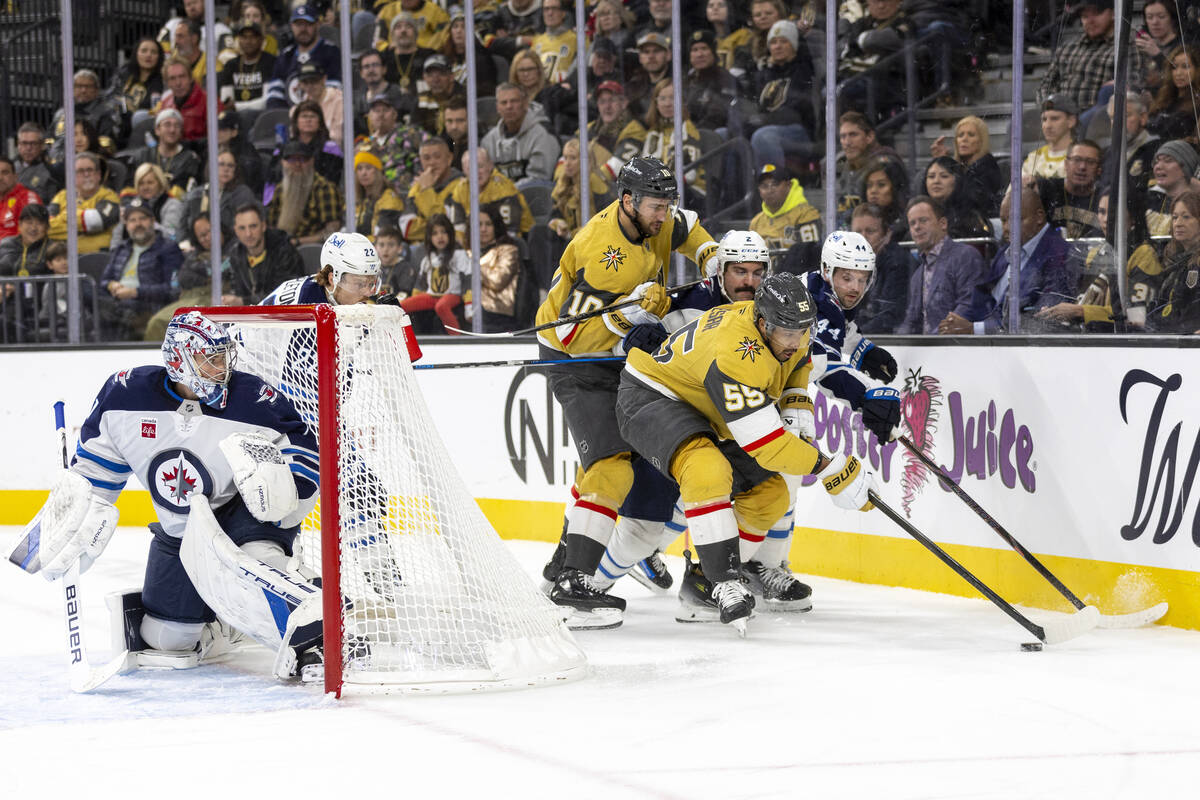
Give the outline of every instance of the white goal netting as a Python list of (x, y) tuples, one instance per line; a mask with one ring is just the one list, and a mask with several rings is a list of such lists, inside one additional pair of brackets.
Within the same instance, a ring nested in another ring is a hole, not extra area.
[[(336, 537), (340, 566), (342, 679), (347, 686), (444, 691), (494, 685), (526, 685), (580, 675), (586, 660), (553, 606), (535, 587), (480, 510), (438, 434), (417, 384), (403, 338), (403, 312), (393, 307), (358, 305), (336, 308), (334, 358), (318, 356), (316, 324), (239, 319), (231, 327), (239, 344), (237, 368), (258, 374), (288, 395), (310, 427), (331, 429), (337, 437), (337, 529), (321, 531), (321, 506), (306, 520), (297, 548), (305, 565), (322, 575), (327, 592), (330, 586), (328, 565), (321, 563), (321, 536)], [(335, 380), (338, 399), (335, 409), (318, 402), (318, 381), (327, 374)], [(326, 621), (326, 649), (334, 647)]]

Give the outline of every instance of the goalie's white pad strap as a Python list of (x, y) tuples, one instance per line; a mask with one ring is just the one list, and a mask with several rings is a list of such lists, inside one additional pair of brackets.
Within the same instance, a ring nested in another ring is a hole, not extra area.
[(298, 497), (291, 471), (277, 445), (265, 436), (257, 433), (235, 432), (219, 442), (219, 448), (231, 466), (239, 493), (251, 514), (261, 522), (278, 522), (292, 515), (297, 509)]
[(304, 623), (311, 622), (308, 618), (314, 605), (317, 611), (315, 619), (320, 619), (320, 590), (297, 577), (252, 557), (237, 547), (224, 532), (215, 518), (205, 496), (194, 496), (191, 501), (189, 517), (180, 551), (181, 560), (198, 593), (222, 620), (272, 650), (281, 648), (291, 617), (298, 607), (306, 604)]
[(92, 494), (90, 483), (82, 475), (65, 469), (53, 488), (44, 506), (30, 527), (31, 543), (34, 536), (39, 539), (37, 547), (43, 576), (48, 580), (58, 579), (78, 560), (82, 573), (101, 554), (115, 530), (119, 512), (111, 503)]

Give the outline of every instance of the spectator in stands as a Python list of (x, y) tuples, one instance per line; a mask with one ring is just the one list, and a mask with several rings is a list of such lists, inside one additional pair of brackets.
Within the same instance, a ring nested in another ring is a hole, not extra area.
[(1022, 175), (1026, 178), (1031, 176), (1041, 178), (1065, 177), (1065, 159), (1070, 145), (1074, 138), (1074, 132), (1077, 122), (1078, 107), (1067, 95), (1055, 94), (1042, 101), (1041, 126), (1044, 143), (1028, 155), (1022, 165)]
[[(437, 213), (430, 217), (424, 243), (425, 250), (412, 296), (400, 302), (401, 307), (410, 314), (425, 311), (434, 311), (442, 325), (456, 327), (461, 324), (454, 310), (463, 303), (463, 294), (469, 291), (472, 273), (470, 252), (458, 247), (451, 221), (443, 214)], [(456, 335), (452, 331), (439, 331)]]
[(17, 149), (18, 157), (14, 164), (17, 170), (20, 183), (38, 194), (43, 203), (49, 202), (59, 189), (59, 183), (51, 174), (45, 159), (45, 132), (36, 122), (26, 122), (19, 127), (17, 133)]
[(769, 57), (766, 64), (754, 77), (754, 94), (758, 108), (750, 114), (746, 129), (753, 130), (750, 140), (757, 164), (783, 164), (789, 155), (804, 159), (811, 154), (811, 133), (814, 129), (815, 119), (812, 103), (813, 69), (807, 46), (801, 42), (796, 24), (784, 19), (773, 26), (768, 37)]
[[(127, 139), (131, 125), (151, 115), (151, 110), (159, 103), (164, 92), (162, 69), (164, 58), (163, 51), (153, 36), (144, 36), (135, 43), (133, 57), (120, 66), (114, 74), (109, 95), (120, 102), (122, 119), (121, 140)], [(133, 142), (130, 146), (141, 146), (143, 142)]]
[(822, 240), (820, 213), (806, 198), (802, 187), (783, 165), (768, 163), (760, 169), (757, 176), (758, 193), (762, 201), (761, 209), (750, 222), (750, 230), (760, 234), (771, 250), (788, 250), (786, 256), (777, 263), (777, 270), (800, 274), (818, 267)]
[[(106, 186), (110, 184), (111, 171), (108, 162), (115, 152), (113, 141), (107, 137), (99, 137), (92, 122), (88, 119), (80, 118), (75, 121), (74, 153), (91, 152), (101, 157), (103, 166), (102, 179)], [(50, 151), (46, 159), (46, 165), (50, 175), (61, 185), (65, 185), (65, 169), (70, 160), (65, 154), (66, 140), (65, 136), (53, 141)], [(121, 186), (109, 185), (115, 190), (119, 190)]]
[(740, 79), (750, 65), (750, 51), (753, 34), (751, 30), (744, 25), (744, 15), (739, 5), (726, 0), (708, 0), (705, 13), (708, 26), (714, 33), (717, 41), (716, 51), (718, 64)]
[(5, 156), (0, 155), (0, 240), (18, 235), (21, 213), (26, 206), (32, 204), (41, 205), (40, 197), (30, 189), (19, 183), (15, 163)]
[(372, 239), (376, 232), (386, 227), (395, 227), (403, 209), (403, 202), (386, 181), (383, 171), (383, 163), (377, 154), (368, 149), (360, 149), (355, 153), (356, 199), (356, 231)]
[[(1148, 131), (1146, 127), (1148, 120), (1148, 103), (1144, 94), (1140, 92), (1128, 92), (1126, 98), (1126, 114), (1125, 131), (1127, 143), (1126, 148), (1126, 161), (1127, 183), (1131, 204), (1136, 197), (1140, 206), (1144, 208), (1146, 194), (1153, 171), (1153, 158), (1162, 142), (1159, 138)], [(1115, 161), (1108, 156), (1116, 151), (1111, 146), (1102, 159), (1104, 163), (1101, 185), (1107, 189), (1115, 185)], [(1114, 112), (1115, 98), (1110, 98), (1108, 108), (1110, 121)]]
[(392, 19), (389, 46), (383, 52), (386, 70), (385, 76), (389, 82), (397, 86), (404, 94), (412, 97), (414, 108), (416, 99), (424, 87), (420, 85), (422, 81), (424, 60), (434, 54), (431, 49), (417, 46), (418, 27), (415, 18), (406, 12), (401, 12)]
[(490, 51), (499, 55), (510, 61), (519, 50), (531, 47), (533, 37), (544, 30), (539, 0), (508, 0), (497, 7), (491, 29), (490, 39), (484, 39)]
[(462, 174), (452, 166), (449, 142), (443, 136), (433, 136), (422, 142), (419, 150), (421, 170), (415, 177), (407, 193), (404, 213), (398, 226), (408, 242), (420, 242), (425, 238), (428, 221), (436, 214), (444, 215), (445, 202), (455, 182)]
[(204, 91), (194, 80), (185, 63), (173, 55), (165, 61), (163, 75), (167, 90), (160, 103), (156, 124), (163, 110), (175, 110), (180, 114), (183, 141), (198, 142), (206, 137), (207, 126), (206, 95)]
[(292, 278), (303, 277), (307, 274), (302, 258), (286, 232), (267, 225), (267, 220), (261, 207), (256, 204), (241, 207), (236, 212), (234, 220), (236, 240), (226, 252), (223, 281), (225, 292), (221, 298), (224, 305), (256, 305), (281, 283)]
[(966, 195), (983, 213), (986, 218), (998, 215), (999, 202), (1007, 182), (1006, 176), (1002, 174), (997, 159), (990, 153), (990, 136), (985, 122), (977, 116), (967, 116), (957, 122), (954, 129), (953, 154), (946, 142), (946, 136), (941, 136), (931, 144), (930, 150), (933, 157), (952, 156), (964, 167), (963, 185)]
[[(237, 160), (240, 181), (246, 185), (255, 196), (261, 198), (265, 181), (265, 167), (262, 157), (253, 145), (241, 134), (239, 112), (228, 110), (218, 115), (218, 139), (219, 149), (228, 148)], [(231, 216), (227, 215), (222, 221), (223, 228), (231, 223)]]
[(717, 59), (715, 34), (707, 30), (697, 30), (691, 34), (688, 55), (690, 66), (684, 85), (684, 102), (690, 117), (698, 127), (715, 130), (724, 137), (739, 134), (741, 127), (739, 102), (740, 98), (738, 83), (732, 74), (720, 66)]
[(947, 156), (932, 159), (925, 171), (920, 193), (934, 199), (946, 210), (949, 236), (956, 239), (971, 238), (992, 238), (994, 234), (987, 216), (983, 213), (967, 190), (964, 179), (964, 170), (961, 163)]
[[(647, 132), (640, 155), (657, 158), (665, 164), (675, 164), (676, 133), (675, 124), (682, 121), (684, 136), (682, 147), (684, 165), (698, 161), (701, 155), (701, 148), (698, 130), (689, 117), (686, 105), (682, 109), (682, 120), (675, 120), (673, 114), (673, 82), (668, 77), (655, 85), (651, 99), (651, 107), (645, 118)], [(708, 186), (706, 172), (701, 165), (684, 172), (685, 192), (685, 205), (689, 208), (703, 208)]]
[[(466, 33), (465, 14), (460, 10), (455, 10), (451, 16), (448, 35), (437, 53), (445, 57), (450, 67), (453, 80), (464, 87), (467, 81), (466, 60)], [(494, 70), (489, 68), (491, 56), (480, 40), (477, 31), (475, 40), (476, 90), (478, 97), (494, 96), (497, 77)]]
[(594, 32), (594, 40), (603, 39), (612, 43), (615, 53), (621, 53), (633, 46), (633, 28), (636, 23), (635, 15), (618, 0), (600, 0), (594, 6), (593, 14)]
[[(109, 247), (112, 229), (120, 219), (120, 206), (117, 194), (102, 184), (102, 160), (91, 152), (76, 154), (75, 160), (78, 224), (78, 254), (98, 252)], [(51, 216), (50, 237), (55, 240), (65, 241), (67, 237), (67, 216), (68, 206), (65, 188), (56, 194), (48, 209)]]
[[(234, 219), (237, 209), (255, 203), (261, 194), (253, 191), (244, 181), (239, 161), (233, 151), (225, 144), (219, 148), (217, 163), (219, 213), (221, 228), (221, 242), (229, 242), (234, 236)], [(185, 202), (187, 209), (187, 228), (192, 229), (196, 218), (209, 215), (209, 186), (206, 182), (189, 192)]]
[(903, 59), (894, 59), (885, 67), (876, 67), (882, 60), (902, 50), (905, 40), (914, 36), (913, 24), (901, 8), (901, 0), (867, 0), (867, 13), (848, 28), (839, 62), (839, 79), (844, 84), (839, 93), (844, 107), (873, 114), (877, 120), (890, 116), (892, 111), (904, 105), (906, 96), (906, 88)]
[(1101, 147), (1089, 140), (1082, 140), (1071, 145), (1066, 161), (1066, 178), (1037, 179), (1038, 192), (1051, 224), (1059, 228), (1067, 239), (1103, 237), (1097, 212), (1101, 193), (1099, 185)]
[(1171, 240), (1166, 246), (1163, 253), (1164, 270), (1156, 304), (1148, 309), (1146, 317), (1146, 328), (1151, 331), (1180, 334), (1200, 334), (1200, 193), (1188, 190), (1175, 199), (1172, 214)]
[[(964, 81), (970, 79), (978, 80), (977, 70), (968, 55), (970, 20), (966, 6), (971, 5), (970, 0), (904, 0), (903, 8), (914, 29), (914, 38), (919, 39), (931, 34), (938, 34), (925, 43), (931, 53), (931, 60), (936, 60), (935, 76), (925, 75), (923, 83), (928, 88), (948, 84), (960, 90), (964, 88)], [(972, 7), (970, 16), (975, 16), (979, 12)]]
[(559, 142), (546, 128), (529, 115), (529, 98), (521, 87), (505, 82), (497, 87), (497, 110), (500, 118), (496, 126), (485, 135), (481, 144), (487, 149), (497, 169), (515, 182), (528, 178), (550, 181), (560, 150)]
[(530, 114), (541, 121), (549, 122), (549, 113), (539, 99), (549, 85), (545, 77), (541, 62), (531, 48), (517, 52), (510, 63), (507, 82), (522, 88), (530, 100)]
[(175, 277), (183, 259), (179, 246), (156, 230), (154, 213), (150, 206), (139, 198), (135, 198), (125, 205), (123, 216), (127, 237), (114, 248), (100, 279), (99, 308), (102, 338), (106, 341), (140, 340), (150, 316), (176, 295)]
[(453, 163), (460, 163), (468, 145), (469, 127), (466, 97), (452, 97), (445, 105), (442, 118), (444, 130), (443, 135), (451, 142)]
[(875, 281), (858, 309), (856, 320), (859, 330), (865, 334), (892, 334), (903, 318), (908, 302), (908, 286), (915, 263), (909, 252), (899, 246), (886, 223), (884, 211), (870, 201), (856, 206), (851, 215), (851, 229), (865, 237), (875, 253)]
[(768, 39), (769, 33), (775, 24), (786, 19), (788, 15), (782, 0), (751, 0), (750, 7), (751, 30), (752, 36), (749, 47), (749, 69), (758, 69), (764, 67), (769, 57), (769, 44)]
[[(339, 145), (332, 139), (320, 106), (312, 100), (302, 100), (292, 108), (289, 130), (289, 141), (298, 141), (310, 146), (315, 156), (316, 169), (327, 181), (336, 184), (342, 180), (343, 160), (343, 152)], [(278, 175), (277, 164), (271, 175)]]
[[(230, 18), (234, 21), (247, 21), (257, 23), (264, 33), (263, 51), (277, 58), (280, 50), (278, 41), (272, 32), (273, 27), (271, 16), (262, 0), (234, 0), (230, 8), (231, 12)], [(241, 44), (239, 39), (238, 43), (239, 49)]]
[(370, 97), (369, 102), (368, 124), (370, 132), (368, 139), (369, 145), (382, 162), (384, 178), (399, 198), (406, 196), (419, 167), (418, 152), (421, 143), (427, 138), (425, 133), (412, 125), (397, 125), (398, 113), (395, 103), (404, 102), (404, 95), (391, 85), (381, 93)]
[(418, 275), (420, 260), (411, 246), (405, 241), (398, 228), (385, 228), (376, 233), (375, 246), (381, 262), (382, 292), (395, 295), (401, 301), (411, 295)]
[[(525, 236), (533, 226), (534, 218), (525, 198), (518, 190), (513, 182), (496, 170), (486, 150), (481, 147), (477, 153), (478, 204), (481, 210), (495, 209), (505, 221), (506, 228), (510, 227)], [(469, 243), (470, 183), (468, 179), (469, 159), (465, 153), (461, 159), (462, 177), (455, 182), (445, 202), (445, 212), (454, 227), (459, 243), (465, 246)]]
[[(186, 20), (193, 23), (199, 49), (205, 48), (204, 23), (205, 17), (203, 0), (182, 0), (183, 16), (174, 16), (164, 24), (158, 35), (158, 39), (165, 46), (174, 41), (179, 25)], [(230, 28), (218, 20), (215, 26), (214, 35), (219, 50), (226, 48), (232, 37)]]
[(425, 60), (423, 75), (428, 89), (420, 94), (417, 108), (413, 116), (413, 123), (429, 134), (440, 134), (444, 131), (443, 110), (452, 98), (461, 98), (465, 103), (466, 89), (455, 81), (446, 58), (440, 54), (434, 54)]
[(287, 107), (301, 100), (296, 78), (299, 67), (303, 64), (310, 63), (318, 65), (323, 71), (330, 87), (342, 89), (341, 52), (338, 46), (318, 36), (317, 10), (312, 4), (299, 4), (293, 10), (289, 21), (294, 43), (281, 52), (276, 62), (271, 79), (267, 86), (267, 106), (275, 108)]
[(210, 252), (212, 245), (211, 222), (207, 214), (201, 214), (192, 222), (191, 233), (187, 238), (188, 247), (184, 254), (184, 259), (175, 276), (174, 282), (179, 288), (178, 297), (154, 313), (147, 322), (144, 331), (144, 341), (161, 342), (165, 335), (167, 325), (179, 308), (210, 305), (212, 289), (211, 282), (211, 259)]
[(265, 38), (262, 25), (249, 19), (243, 19), (236, 26), (238, 54), (223, 65), (218, 78), (219, 96), (223, 106), (241, 111), (261, 110), (266, 107), (268, 85), (274, 72), (276, 57), (264, 51)]
[(151, 163), (161, 167), (171, 184), (185, 192), (190, 189), (192, 184), (200, 180), (202, 171), (200, 157), (193, 151), (182, 146), (183, 128), (183, 119), (179, 111), (171, 108), (159, 112), (155, 119), (155, 133), (157, 140), (156, 145), (144, 147), (137, 151), (131, 160), (133, 164)]
[(383, 5), (376, 14), (377, 24), (377, 37), (381, 39), (393, 24), (396, 17), (402, 13), (408, 15), (412, 18), (416, 34), (416, 42), (419, 47), (429, 49), (434, 48), (444, 35), (450, 19), (448, 14), (440, 4), (426, 0), (394, 0)]
[[(143, 163), (135, 170), (132, 182), (133, 188), (123, 193), (122, 202), (128, 204), (132, 198), (140, 198), (142, 207), (148, 210), (154, 216), (156, 225), (166, 239), (177, 242), (186, 235), (186, 207), (180, 197), (173, 196), (171, 186), (164, 171), (153, 163)], [(125, 233), (123, 222), (119, 222), (114, 228), (112, 236), (112, 247), (125, 240)]]
[[(47, 208), (39, 203), (32, 203), (21, 207), (17, 224), (17, 234), (0, 239), (0, 276), (32, 276), (48, 274), (47, 259), (47, 250), (52, 245), (48, 237), (49, 223), (49, 214)], [(12, 284), (5, 288), (7, 296), (12, 296)], [(1, 169), (4, 162), (0, 162)]]
[(844, 226), (853, 208), (862, 201), (861, 191), (865, 175), (863, 171), (872, 160), (886, 158), (898, 160), (894, 150), (884, 146), (877, 141), (874, 127), (862, 112), (850, 111), (839, 116), (839, 141), (843, 152), (836, 159), (839, 226)]
[(635, 115), (643, 116), (651, 106), (650, 94), (653, 87), (660, 81), (672, 75), (670, 41), (668, 37), (656, 32), (641, 33), (637, 40), (638, 61), (641, 69), (629, 77), (625, 84), (626, 95)]
[(1173, 140), (1162, 144), (1152, 160), (1154, 183), (1148, 190), (1145, 214), (1147, 232), (1151, 236), (1166, 236), (1172, 233), (1172, 211), (1179, 196), (1190, 188), (1191, 181), (1200, 163), (1200, 158), (1194, 146), (1184, 140)]
[[(105, 137), (115, 142), (120, 139), (121, 119), (121, 110), (116, 100), (101, 95), (100, 81), (96, 73), (88, 69), (82, 69), (75, 72), (73, 86), (73, 96), (75, 107), (75, 120), (87, 119), (94, 126), (99, 136)], [(65, 136), (65, 109), (59, 108), (54, 115), (51, 126), (53, 139), (60, 142)]]
[(295, 238), (299, 244), (321, 244), (328, 235), (341, 227), (344, 215), (342, 196), (335, 184), (327, 180), (314, 169), (315, 154), (311, 145), (293, 139), (282, 148), (283, 177), (272, 198), (267, 210), (269, 224), (282, 230)]
[[(529, 47), (543, 64), (543, 74), (549, 83), (559, 83), (565, 81), (575, 68), (576, 44), (574, 3), (567, 0), (542, 0), (541, 9), (544, 27), (543, 31), (533, 36)], [(651, 0), (652, 8), (655, 0)]]
[(991, 266), (975, 289), (971, 309), (963, 316), (951, 310), (938, 326), (938, 333), (945, 335), (962, 335), (1029, 332), (1031, 326), (1038, 331), (1043, 329), (1040, 324), (1033, 324), (1034, 314), (1039, 311), (1073, 299), (1077, 279), (1069, 265), (1069, 247), (1056, 228), (1049, 223), (1042, 201), (1034, 187), (1027, 185), (1022, 188), (1020, 228), (1018, 232), (1021, 246), (1018, 299), (1021, 322), (1020, 330), (1010, 330), (1009, 305), (1011, 297), (1009, 277), (1011, 231), (1010, 226), (1011, 193), (1006, 193), (1000, 211), (1003, 227), (1004, 244), (996, 254)]
[(338, 146), (339, 152), (343, 151), (344, 129), (343, 95), (341, 88), (328, 87), (325, 74), (320, 66), (312, 62), (301, 65), (296, 74), (302, 103), (306, 101), (314, 103), (319, 107), (328, 139)]
[(1161, 85), (1151, 106), (1148, 127), (1152, 133), (1164, 139), (1196, 138), (1197, 108), (1200, 103), (1200, 50), (1180, 46), (1170, 52), (1163, 72)]
[(1143, 6), (1142, 14), (1144, 23), (1143, 28), (1136, 31), (1134, 44), (1143, 55), (1146, 69), (1143, 78), (1146, 88), (1152, 91), (1157, 89), (1163, 84), (1163, 71), (1167, 64), (1167, 54), (1175, 50), (1180, 45), (1179, 26), (1173, 3), (1166, 0), (1151, 0)]
[(206, 68), (206, 61), (202, 45), (203, 22), (184, 18), (174, 29), (171, 36), (171, 47), (167, 57), (175, 58), (186, 64), (194, 82), (201, 83), (205, 82)]
[(860, 195), (866, 203), (873, 204), (882, 212), (885, 225), (891, 235), (892, 241), (907, 241), (908, 231), (906, 211), (909, 190), (907, 174), (900, 162), (895, 159), (886, 157), (872, 160), (863, 170), (864, 180)]
[(615, 179), (624, 163), (641, 152), (646, 133), (645, 127), (630, 111), (623, 87), (617, 81), (606, 81), (599, 84), (595, 89), (598, 118), (588, 123), (588, 137), (613, 155), (606, 163), (611, 181)]
[[(1087, 0), (1078, 7), (1083, 34), (1080, 39), (1059, 47), (1054, 55), (1037, 94), (1042, 101), (1056, 94), (1065, 95), (1080, 111), (1080, 125), (1085, 131), (1092, 115), (1102, 109), (1100, 93), (1101, 88), (1112, 79), (1115, 60), (1114, 35), (1114, 17), (1112, 0)], [(1144, 71), (1141, 53), (1137, 48), (1131, 48), (1129, 54), (1129, 75), (1137, 86)]]
[(526, 294), (524, 283), (528, 279), (522, 268), (519, 248), (507, 232), (507, 226), (498, 209), (492, 208), (480, 213), (480, 254), (479, 262), (481, 289), (480, 301), (483, 313), (483, 331), (494, 333), (515, 330), (531, 321), (531, 317), (518, 318), (522, 299)]
[(984, 266), (980, 252), (969, 245), (955, 242), (948, 236), (948, 221), (944, 210), (938, 202), (926, 196), (918, 195), (908, 202), (907, 213), (910, 232), (919, 254), (918, 265), (910, 279), (906, 312), (896, 332), (900, 334), (936, 334), (940, 322), (953, 312), (965, 318), (970, 312), (974, 288), (982, 278)]
[[(355, 132), (365, 132), (369, 130), (368, 116), (370, 108), (369, 98), (381, 96), (391, 85), (385, 77), (383, 56), (379, 51), (369, 50), (360, 56), (359, 65), (360, 86), (354, 92), (353, 104), (355, 116)], [(401, 103), (406, 95), (395, 89), (396, 102)], [(409, 108), (408, 113), (413, 109)]]

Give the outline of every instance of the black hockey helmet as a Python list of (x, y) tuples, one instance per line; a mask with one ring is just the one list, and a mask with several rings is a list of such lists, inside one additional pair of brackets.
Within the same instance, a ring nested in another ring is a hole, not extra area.
[(638, 156), (631, 159), (622, 167), (617, 180), (618, 198), (622, 197), (627, 193), (632, 195), (636, 207), (643, 197), (667, 198), (674, 203), (678, 200), (678, 192), (674, 174), (659, 158)]
[(790, 330), (810, 330), (815, 324), (817, 316), (816, 306), (802, 279), (795, 274), (782, 272), (770, 275), (759, 285), (754, 298), (754, 308), (756, 320), (760, 318), (764, 321), (768, 337), (778, 328)]

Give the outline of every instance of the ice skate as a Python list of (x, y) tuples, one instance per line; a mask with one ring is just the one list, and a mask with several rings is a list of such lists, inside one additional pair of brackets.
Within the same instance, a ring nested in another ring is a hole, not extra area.
[(626, 600), (597, 590), (590, 576), (577, 569), (567, 568), (561, 571), (550, 592), (550, 600), (560, 606), (564, 612), (569, 612), (565, 619), (568, 629), (575, 630), (608, 629), (619, 627), (622, 623)]
[(560, 538), (549, 562), (543, 567), (542, 580), (539, 585), (542, 592), (548, 596), (551, 594), (557, 578), (563, 567), (566, 555), (566, 546), (564, 538)]
[(636, 563), (629, 573), (636, 581), (656, 594), (665, 594), (673, 584), (673, 579), (664, 562), (659, 552), (655, 551), (652, 555)]
[(768, 567), (758, 561), (749, 561), (742, 565), (741, 574), (746, 579), (749, 589), (757, 598), (761, 596), (767, 610), (786, 612), (806, 612), (812, 609), (811, 588), (796, 578), (787, 567), (786, 562), (778, 566)]
[(703, 573), (698, 562), (691, 561), (690, 554), (685, 552), (686, 566), (678, 590), (679, 608), (676, 613), (676, 621), (685, 623), (706, 622), (720, 622), (720, 612), (712, 595), (713, 585)]
[(712, 595), (719, 609), (719, 619), (724, 624), (728, 624), (736, 629), (740, 637), (745, 638), (748, 620), (751, 616), (754, 605), (754, 597), (745, 584), (740, 578), (714, 583)]

